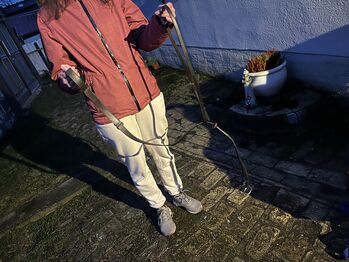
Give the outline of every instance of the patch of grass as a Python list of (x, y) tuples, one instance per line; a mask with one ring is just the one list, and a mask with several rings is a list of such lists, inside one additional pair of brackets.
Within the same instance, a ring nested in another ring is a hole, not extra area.
[(26, 261), (42, 261), (55, 260), (59, 259), (59, 256), (65, 252), (65, 246), (67, 241), (73, 236), (83, 238), (83, 234), (79, 230), (79, 223), (84, 219), (84, 215), (88, 212), (91, 203), (97, 203), (101, 201), (100, 197), (92, 192), (91, 190), (87, 190), (67, 204), (58, 208), (46, 217), (40, 220), (22, 227), (18, 227), (8, 232), (0, 238), (0, 259), (7, 261), (17, 261), (21, 260)]
[(44, 87), (42, 92), (32, 105), (31, 109), (21, 118), (17, 121), (16, 125), (1, 142), (0, 163), (0, 217), (10, 213), (13, 209), (30, 200), (37, 195), (52, 189), (73, 175), (79, 172), (85, 164), (91, 164), (112, 155), (110, 148), (105, 146), (98, 134), (86, 106), (82, 95), (70, 96), (60, 91), (54, 84), (53, 86)]

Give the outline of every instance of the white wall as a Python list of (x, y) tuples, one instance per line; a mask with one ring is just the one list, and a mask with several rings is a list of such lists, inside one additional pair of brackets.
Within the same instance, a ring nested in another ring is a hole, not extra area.
[[(242, 69), (250, 56), (262, 50), (275, 48), (284, 52), (288, 63), (289, 77), (300, 79), (320, 88), (333, 91), (341, 91), (349, 88), (349, 4), (348, 0), (190, 0), (182, 1), (173, 1), (177, 10), (177, 16), (183, 32), (184, 37), (196, 69), (214, 75), (223, 74), (236, 80), (240, 80)], [(174, 66), (180, 66), (169, 41), (164, 46), (151, 54), (153, 56), (158, 56), (162, 63)], [(149, 18), (159, 1), (153, 0), (134, 0)]]

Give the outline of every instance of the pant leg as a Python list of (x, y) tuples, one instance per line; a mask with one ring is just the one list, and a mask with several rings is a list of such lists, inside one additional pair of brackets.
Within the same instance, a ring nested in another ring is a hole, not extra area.
[[(166, 109), (163, 95), (161, 92), (160, 95), (153, 100), (149, 105), (140, 112), (135, 115), (141, 133), (144, 140), (162, 144), (168, 144), (168, 139), (167, 134), (168, 128), (168, 124), (166, 116)], [(159, 146), (152, 146), (146, 145), (146, 147), (152, 156), (155, 162), (161, 177), (162, 182), (167, 191), (172, 195), (176, 195), (182, 190), (183, 186), (181, 179), (178, 174), (175, 164), (175, 160), (174, 156), (170, 151), (169, 147)]]
[[(103, 139), (115, 148), (120, 159), (127, 167), (133, 181), (136, 187), (141, 194), (149, 203), (152, 208), (159, 208), (164, 204), (166, 200), (158, 186), (147, 164), (143, 145), (130, 139), (119, 130), (112, 124), (100, 125), (97, 124), (96, 126)], [(131, 115), (121, 119), (127, 129), (131, 131), (136, 136), (142, 139), (141, 133), (134, 115)]]

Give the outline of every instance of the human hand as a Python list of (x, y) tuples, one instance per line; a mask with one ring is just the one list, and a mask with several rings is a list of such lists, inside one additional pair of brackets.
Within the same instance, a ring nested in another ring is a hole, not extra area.
[(80, 76), (80, 74), (78, 70), (73, 66), (68, 65), (64, 64), (62, 65), (61, 66), (61, 70), (58, 74), (58, 76), (61, 80), (63, 84), (70, 88), (75, 89), (77, 89), (78, 88), (74, 81), (69, 78), (65, 72), (69, 69), (71, 69), (77, 74)]
[[(172, 19), (170, 15), (167, 10), (163, 7), (165, 5), (160, 5), (157, 10), (156, 9), (155, 15), (169, 23), (173, 23)], [(175, 18), (176, 16), (176, 12), (174, 7), (172, 3), (170, 2), (169, 1), (166, 5), (169, 7), (172, 12), (174, 16)]]

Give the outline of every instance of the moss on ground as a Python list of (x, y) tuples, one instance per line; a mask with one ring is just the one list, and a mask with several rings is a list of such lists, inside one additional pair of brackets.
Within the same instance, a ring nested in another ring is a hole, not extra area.
[(6, 261), (47, 261), (59, 259), (59, 254), (64, 254), (64, 244), (72, 235), (81, 234), (79, 230), (79, 224), (88, 210), (90, 210), (85, 208), (91, 203), (101, 201), (97, 194), (93, 194), (92, 190), (87, 190), (80, 195), (76, 197), (69, 203), (57, 209), (55, 212), (40, 220), (22, 227), (18, 227), (8, 232), (0, 238), (0, 244), (0, 257)]
[(37, 195), (52, 189), (79, 171), (84, 164), (91, 164), (112, 155), (110, 148), (105, 146), (95, 130), (90, 114), (87, 109), (82, 95), (74, 96), (66, 95), (54, 86), (44, 86), (42, 92), (25, 115), (18, 120), (14, 129), (10, 131), (3, 141), (1, 141), (0, 164), (0, 217), (2, 217), (18, 206), (30, 200)]

